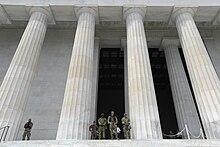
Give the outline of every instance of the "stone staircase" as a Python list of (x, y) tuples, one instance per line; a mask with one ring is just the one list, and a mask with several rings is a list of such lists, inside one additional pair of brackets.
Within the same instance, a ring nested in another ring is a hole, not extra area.
[(0, 147), (220, 147), (220, 140), (186, 140), (182, 139), (177, 140), (173, 139), (171, 140), (166, 139), (162, 140), (100, 140), (59, 140), (36, 140), (28, 141), (12, 141), (4, 142), (0, 143)]

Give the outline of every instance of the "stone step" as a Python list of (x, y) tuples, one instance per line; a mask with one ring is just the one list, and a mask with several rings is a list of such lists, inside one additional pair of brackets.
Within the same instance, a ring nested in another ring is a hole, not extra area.
[(0, 147), (220, 147), (220, 140), (195, 140), (173, 139), (171, 140), (165, 139), (163, 140), (59, 140), (45, 140), (17, 141), (12, 141), (4, 142), (0, 144)]

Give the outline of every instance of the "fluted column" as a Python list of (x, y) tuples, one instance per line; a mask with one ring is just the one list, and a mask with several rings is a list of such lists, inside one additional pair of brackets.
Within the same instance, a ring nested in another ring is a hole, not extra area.
[(42, 8), (32, 8), (30, 12), (31, 16), (26, 28), (23, 34), (13, 58), (0, 88), (0, 127), (8, 125), (10, 126), (9, 132), (7, 136), (7, 140), (13, 140), (16, 138), (21, 121), (24, 111), (27, 100), (28, 93), (29, 93), (37, 64), (44, 39), (47, 28), (48, 19), (49, 13)]
[(88, 127), (89, 127), (91, 112), (91, 100), (93, 81), (92, 77), (93, 73), (93, 61), (94, 45), (95, 23), (95, 17), (96, 13), (93, 9), (87, 8), (83, 8), (79, 10), (78, 24), (76, 31), (75, 37), (72, 54), (66, 86), (59, 124), (58, 129), (57, 135), (57, 139), (88, 139), (89, 137)]
[(220, 140), (220, 82), (206, 49), (192, 16), (193, 12), (190, 8), (186, 10), (182, 9), (177, 11), (174, 17), (175, 22), (182, 47), (187, 66), (192, 85), (199, 110), (207, 138), (212, 139), (216, 138)]
[(124, 97), (125, 109), (125, 113), (127, 113), (130, 117), (129, 110), (129, 104), (128, 100), (129, 102), (128, 95), (128, 75), (127, 60), (127, 40), (124, 38), (122, 38), (121, 41), (121, 48), (123, 49), (124, 53)]
[[(199, 135), (201, 126), (193, 98), (189, 85), (180, 55), (178, 50), (179, 42), (178, 40), (166, 39), (164, 39), (162, 43), (162, 48), (164, 49), (167, 66), (169, 77), (172, 93), (175, 108), (177, 119), (179, 130), (185, 129), (184, 128), (186, 123), (186, 126), (187, 124), (189, 130), (195, 135)], [(184, 138), (187, 138), (186, 133), (184, 133)]]
[(93, 78), (92, 76), (93, 81), (92, 86), (93, 84), (92, 88), (91, 103), (91, 107), (90, 109), (91, 113), (90, 120), (90, 124), (92, 124), (92, 122), (96, 120), (97, 109), (98, 95), (98, 85), (99, 69), (99, 54), (100, 50), (99, 45), (99, 40), (97, 37), (95, 40), (94, 49), (93, 66)]
[(125, 109), (125, 114), (126, 112), (129, 116), (129, 103), (128, 100), (129, 102), (128, 95), (128, 70), (127, 66), (128, 68), (127, 61), (127, 47), (124, 47), (124, 95)]
[(127, 55), (128, 63), (127, 61), (128, 67), (128, 80), (129, 102), (129, 110), (132, 129), (132, 134), (135, 139), (161, 139), (162, 137), (161, 129), (158, 111), (155, 92), (153, 82), (152, 74), (149, 57), (148, 53), (148, 49), (146, 40), (144, 27), (143, 23), (143, 19), (144, 13), (140, 10), (142, 9), (134, 8), (128, 10), (125, 14), (126, 19), (127, 39)]

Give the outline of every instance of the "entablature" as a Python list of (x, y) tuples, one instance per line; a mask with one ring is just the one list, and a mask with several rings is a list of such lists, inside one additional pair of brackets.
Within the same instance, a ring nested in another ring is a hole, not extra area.
[(154, 24), (159, 24), (163, 26), (169, 26), (170, 24), (171, 17), (176, 8), (189, 8), (193, 7), (196, 10), (194, 15), (194, 19), (196, 23), (200, 24), (204, 24), (211, 26), (215, 25), (216, 26), (220, 25), (219, 21), (220, 19), (219, 13), (220, 7), (220, 2), (219, 5), (213, 6), (207, 6), (201, 5), (203, 6), (193, 5), (148, 5), (118, 5), (113, 6), (107, 5), (91, 5), (87, 4), (81, 5), (77, 4), (67, 5), (58, 5), (54, 4), (48, 5), (39, 4), (33, 5), (35, 4), (21, 5), (23, 4), (18, 5), (14, 4), (15, 5), (9, 4), (0, 4), (0, 20), (4, 20), (1, 24), (10, 24), (15, 25), (23, 22), (27, 22), (30, 17), (28, 9), (35, 6), (42, 7), (50, 11), (52, 14), (54, 21), (51, 25), (61, 24), (65, 24), (77, 22), (77, 16), (76, 14), (78, 9), (84, 7), (89, 7), (96, 8), (98, 15), (99, 23), (105, 26), (111, 25), (124, 26), (125, 20), (124, 22), (123, 16), (124, 10), (130, 7), (140, 7), (146, 9), (144, 19), (145, 24), (149, 25), (149, 24), (153, 25)]

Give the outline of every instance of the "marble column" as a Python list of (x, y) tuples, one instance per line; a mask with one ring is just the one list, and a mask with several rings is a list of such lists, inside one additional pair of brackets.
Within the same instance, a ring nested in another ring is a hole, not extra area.
[(17, 136), (21, 121), (23, 115), (31, 85), (37, 65), (40, 53), (43, 43), (45, 35), (47, 29), (49, 14), (45, 9), (41, 8), (32, 8), (30, 11), (31, 15), (30, 19), (20, 41), (14, 56), (8, 69), (0, 88), (0, 128), (9, 124), (10, 128), (7, 136), (7, 140), (14, 140)]
[(93, 81), (92, 77), (93, 75), (94, 40), (95, 30), (95, 23), (96, 11), (90, 8), (81, 8), (78, 12), (78, 22), (74, 42), (72, 53), (67, 80), (64, 97), (58, 129), (57, 136), (57, 140), (62, 139), (89, 139), (89, 133), (88, 129), (90, 122), (90, 117), (92, 114), (91, 105), (92, 101), (91, 100)]
[(218, 77), (205, 46), (203, 42), (199, 32), (193, 19), (193, 13), (192, 9), (181, 9), (173, 14), (173, 19), (176, 25), (179, 37), (182, 47), (189, 74), (194, 92), (199, 111), (202, 121), (205, 132), (208, 139), (220, 139), (220, 82)]
[[(183, 130), (185, 128), (185, 124), (187, 125), (189, 130), (196, 136), (200, 134), (200, 130), (201, 126), (198, 115), (193, 98), (189, 85), (180, 55), (178, 49), (179, 44), (179, 40), (175, 39), (164, 39), (162, 42), (162, 48), (164, 49), (167, 66), (169, 77), (172, 93), (176, 114), (179, 130)], [(183, 132), (183, 137), (187, 139), (187, 134)]]
[(126, 112), (129, 116), (129, 104), (128, 100), (129, 102), (128, 95), (128, 75), (127, 60), (127, 40), (124, 38), (122, 38), (121, 41), (121, 47), (124, 52), (124, 96), (125, 110), (125, 114)]
[(129, 102), (128, 93), (128, 72), (127, 57), (127, 47), (124, 47), (124, 95), (125, 109), (125, 114), (126, 112), (129, 116), (129, 103), (128, 100)]
[(134, 139), (161, 139), (162, 137), (160, 122), (157, 105), (155, 92), (153, 82), (152, 74), (149, 57), (148, 50), (145, 33), (143, 21), (144, 13), (141, 9), (137, 8), (131, 8), (125, 12), (126, 23), (127, 35), (127, 41), (128, 77), (129, 104), (129, 111), (132, 129), (132, 134)]
[(98, 88), (99, 66), (99, 55), (100, 51), (99, 44), (99, 40), (97, 37), (95, 40), (94, 49), (93, 66), (93, 79), (92, 77), (93, 82), (91, 100), (91, 113), (92, 113), (90, 117), (90, 122), (92, 125), (92, 122), (96, 120), (97, 109), (98, 93)]

